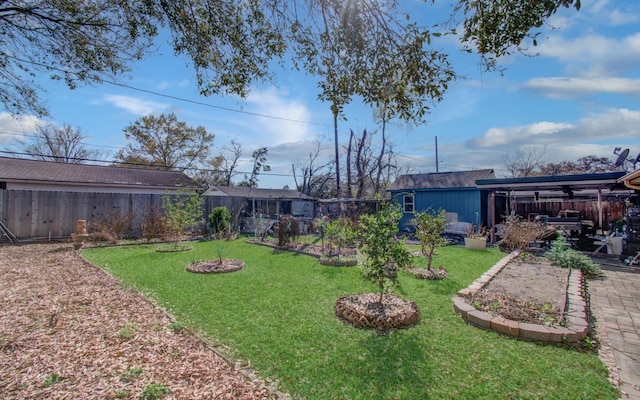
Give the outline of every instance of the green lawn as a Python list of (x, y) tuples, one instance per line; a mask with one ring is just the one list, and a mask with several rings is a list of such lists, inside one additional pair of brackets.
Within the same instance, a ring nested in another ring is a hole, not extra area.
[[(401, 286), (395, 293), (418, 304), (422, 319), (416, 327), (383, 335), (370, 331), (356, 329), (338, 320), (334, 313), (335, 302), (340, 295), (376, 291), (373, 286), (361, 278), (359, 267), (341, 268), (322, 266), (312, 257), (273, 252), (270, 248), (248, 244), (241, 239), (233, 242), (196, 242), (191, 252), (155, 253), (155, 245), (86, 249), (82, 254), (89, 260), (105, 268), (118, 278), (152, 297), (181, 320), (209, 337), (209, 341), (225, 346), (230, 356), (248, 361), (259, 376), (276, 380), (278, 388), (296, 398), (313, 399), (582, 399), (617, 399), (617, 392), (607, 380), (607, 372), (597, 356), (553, 346), (522, 342), (469, 326), (452, 309), (452, 296), (479, 276), (504, 255), (494, 249), (474, 253), (459, 245), (440, 249), (433, 265), (447, 268), (450, 276), (442, 281), (418, 280), (404, 273), (400, 278)], [(230, 274), (208, 275), (187, 273), (184, 268), (192, 261), (216, 258), (218, 246), (224, 247), (225, 258), (241, 258), (247, 264), (244, 270)]]

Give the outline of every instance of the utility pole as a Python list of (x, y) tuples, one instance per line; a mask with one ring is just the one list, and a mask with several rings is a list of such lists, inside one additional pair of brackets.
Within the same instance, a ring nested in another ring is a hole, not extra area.
[(436, 169), (436, 173), (440, 172), (439, 171), (438, 151), (438, 147), (437, 136), (435, 136), (435, 153)]

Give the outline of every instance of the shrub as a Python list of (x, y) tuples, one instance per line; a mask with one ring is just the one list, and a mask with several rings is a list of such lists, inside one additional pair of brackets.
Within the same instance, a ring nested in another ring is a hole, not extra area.
[(299, 223), (297, 219), (290, 215), (280, 216), (278, 227), (278, 246), (286, 246), (297, 240), (299, 233)]
[(542, 239), (549, 234), (556, 234), (553, 232), (548, 231), (544, 225), (538, 222), (530, 222), (521, 220), (519, 217), (507, 217), (507, 219), (503, 229), (500, 233), (502, 237), (499, 244), (501, 250), (509, 252), (516, 250), (524, 251), (531, 243)]
[(94, 231), (90, 235), (91, 239), (97, 241), (108, 241), (114, 243), (120, 242), (126, 230), (130, 225), (134, 217), (133, 212), (123, 213), (117, 210), (112, 210), (103, 215), (102, 219), (95, 223)]
[(179, 193), (174, 196), (162, 196), (162, 206), (166, 217), (166, 221), (168, 229), (168, 233), (172, 236), (174, 243), (174, 247), (177, 248), (179, 242), (189, 229), (196, 227), (201, 222), (203, 199), (197, 194), (193, 194), (187, 195), (183, 193)]
[(552, 244), (551, 250), (546, 253), (545, 257), (551, 261), (553, 265), (564, 268), (581, 269), (586, 275), (597, 275), (601, 274), (601, 269), (598, 264), (594, 263), (590, 258), (583, 254), (570, 248), (563, 237), (558, 237)]
[(168, 229), (164, 213), (161, 207), (152, 204), (144, 213), (141, 225), (142, 233), (142, 237), (147, 240), (160, 238), (164, 238), (167, 234)]
[(228, 233), (231, 220), (232, 216), (230, 211), (224, 206), (214, 207), (208, 218), (209, 227), (211, 228), (212, 234), (216, 237), (221, 237)]

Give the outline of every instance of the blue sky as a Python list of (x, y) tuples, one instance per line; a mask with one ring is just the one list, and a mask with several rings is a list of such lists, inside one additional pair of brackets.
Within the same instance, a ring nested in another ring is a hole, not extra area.
[[(516, 151), (544, 153), (544, 161), (576, 160), (590, 154), (615, 158), (614, 147), (630, 148), (630, 158), (640, 151), (640, 2), (619, 0), (582, 0), (581, 11), (563, 10), (553, 17), (531, 51), (536, 57), (514, 54), (500, 60), (506, 69), (503, 74), (482, 72), (478, 56), (462, 52), (454, 37), (442, 37), (433, 44), (448, 53), (457, 72), (466, 77), (451, 84), (443, 101), (433, 108), (425, 125), (409, 127), (395, 120), (388, 129), (400, 166), (407, 167), (414, 173), (436, 172), (434, 141), (438, 137), (439, 172), (489, 168), (495, 169), (498, 176), (504, 176), (504, 158)], [(174, 112), (180, 120), (194, 126), (202, 126), (215, 135), (213, 152), (235, 140), (242, 144), (247, 159), (255, 148), (266, 146), (272, 171), (260, 177), (259, 187), (295, 187), (290, 165), (305, 162), (317, 139), (321, 140), (325, 159), (333, 156), (332, 116), (328, 105), (317, 101), (316, 80), (301, 72), (285, 71), (279, 73), (276, 83), (255, 86), (247, 99), (216, 96), (206, 98), (198, 95), (193, 71), (184, 58), (177, 58), (158, 40), (159, 52), (132, 66), (133, 70), (118, 81), (138, 90), (107, 84), (80, 87), (71, 91), (62, 84), (42, 78), (39, 82), (48, 90), (44, 95), (52, 116), (44, 122), (60, 125), (66, 123), (82, 129), (87, 147), (100, 149), (112, 155), (125, 143), (123, 129), (143, 115)], [(348, 140), (349, 130), (372, 132), (379, 128), (372, 120), (372, 111), (355, 99), (345, 110), (346, 121), (339, 121), (340, 141)], [(26, 116), (16, 119), (0, 108), (0, 147), (32, 130), (38, 118)], [(401, 1), (413, 15), (434, 15), (442, 21), (448, 10), (441, 1), (435, 6), (415, 0)], [(251, 167), (245, 163), (240, 169), (247, 172)]]

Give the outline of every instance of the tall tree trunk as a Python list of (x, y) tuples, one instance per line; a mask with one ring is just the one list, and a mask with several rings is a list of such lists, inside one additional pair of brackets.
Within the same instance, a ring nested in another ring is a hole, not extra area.
[(351, 170), (352, 160), (351, 162), (352, 143), (354, 138), (354, 134), (353, 130), (350, 130), (350, 136), (348, 144), (346, 157), (347, 181), (347, 197), (352, 198), (352, 176)]
[(338, 110), (335, 106), (333, 111), (334, 133), (334, 138), (336, 171), (336, 193), (338, 199), (342, 197), (342, 193), (340, 183), (340, 174), (339, 153), (338, 130)]
[(374, 190), (375, 194), (380, 194), (380, 188), (381, 184), (380, 184), (383, 168), (384, 170), (383, 162), (383, 158), (385, 153), (386, 145), (386, 137), (385, 133), (387, 120), (385, 116), (383, 116), (382, 123), (382, 144), (379, 155), (376, 161), (377, 168), (376, 175), (374, 182)]
[(356, 198), (361, 198), (363, 194), (365, 185), (366, 166), (364, 165), (363, 154), (366, 142), (367, 133), (365, 128), (363, 132), (362, 136), (359, 140), (357, 146), (355, 165), (356, 165), (356, 171), (358, 183), (358, 187), (356, 195)]

